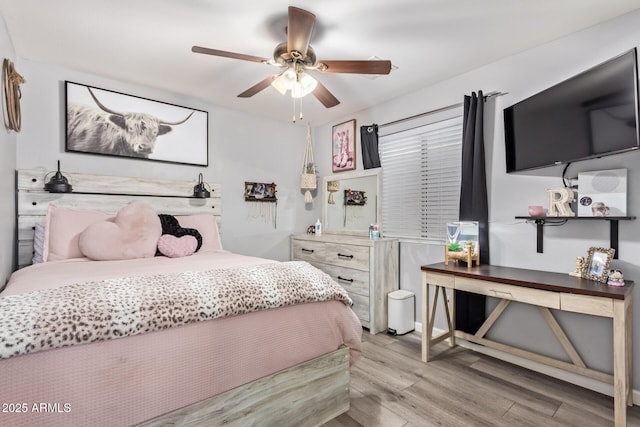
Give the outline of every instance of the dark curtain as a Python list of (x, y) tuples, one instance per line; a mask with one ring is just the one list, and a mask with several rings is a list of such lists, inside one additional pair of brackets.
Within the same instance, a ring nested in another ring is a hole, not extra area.
[[(488, 207), (483, 133), (484, 105), (484, 98), (481, 90), (464, 98), (464, 109), (461, 180), (460, 205), (459, 220), (464, 221), (478, 221), (479, 228), (480, 264), (490, 264), (488, 217)], [(462, 330), (469, 333), (475, 333), (486, 319), (485, 308), (485, 296), (456, 291), (456, 329)]]
[(365, 126), (361, 126), (360, 130), (361, 136), (361, 143), (364, 169), (377, 168), (381, 166), (378, 148), (378, 125), (376, 124)]

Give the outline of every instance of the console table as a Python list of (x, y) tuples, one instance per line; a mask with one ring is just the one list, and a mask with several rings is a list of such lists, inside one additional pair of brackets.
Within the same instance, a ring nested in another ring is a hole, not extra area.
[[(565, 274), (487, 265), (471, 267), (440, 263), (422, 266), (422, 360), (427, 364), (431, 347), (448, 338), (450, 346), (455, 346), (455, 337), (468, 341), (612, 384), (614, 389), (614, 414), (616, 426), (626, 426), (626, 405), (632, 405), (632, 299), (633, 281), (625, 281), (625, 287), (611, 287), (601, 283)], [(494, 341), (484, 337), (512, 300), (537, 307), (566, 352), (571, 363)], [(587, 367), (553, 315), (551, 309), (613, 318), (613, 376)], [(475, 335), (455, 329), (455, 299), (453, 289), (499, 298), (499, 302)], [(434, 337), (434, 324), (436, 308), (440, 300), (443, 304), (448, 330)], [(430, 299), (430, 287), (436, 291)]]

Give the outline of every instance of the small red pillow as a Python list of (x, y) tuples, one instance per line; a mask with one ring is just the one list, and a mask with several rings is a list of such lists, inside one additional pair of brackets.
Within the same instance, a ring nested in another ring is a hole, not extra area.
[(186, 235), (179, 237), (169, 234), (164, 234), (159, 239), (157, 243), (157, 250), (163, 255), (172, 258), (187, 256), (192, 255), (196, 250), (198, 243), (196, 238), (190, 235)]

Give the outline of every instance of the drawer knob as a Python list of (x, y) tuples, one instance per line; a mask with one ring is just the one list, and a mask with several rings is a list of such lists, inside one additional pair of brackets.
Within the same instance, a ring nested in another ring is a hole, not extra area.
[(302, 253), (303, 252), (310, 253), (314, 253), (314, 250), (311, 249), (311, 250), (305, 248), (301, 248)]
[(342, 258), (353, 259), (354, 256), (352, 255), (344, 255), (346, 254), (337, 253), (337, 256)]
[(350, 279), (344, 278), (340, 276), (337, 277), (337, 278), (342, 281), (349, 282), (349, 283), (353, 283), (354, 279)]

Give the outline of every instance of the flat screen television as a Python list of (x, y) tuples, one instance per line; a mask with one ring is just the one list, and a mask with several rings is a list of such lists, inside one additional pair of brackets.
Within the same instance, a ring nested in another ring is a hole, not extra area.
[(505, 109), (504, 116), (506, 155), (506, 168), (508, 173), (561, 164), (618, 153), (639, 148), (640, 142), (638, 131), (638, 86), (637, 53), (635, 48), (549, 88)]

